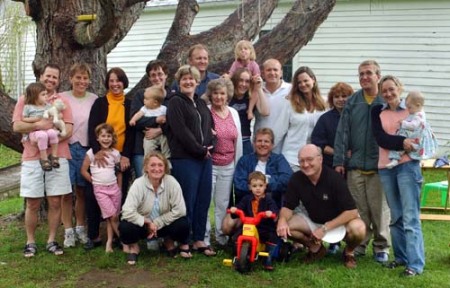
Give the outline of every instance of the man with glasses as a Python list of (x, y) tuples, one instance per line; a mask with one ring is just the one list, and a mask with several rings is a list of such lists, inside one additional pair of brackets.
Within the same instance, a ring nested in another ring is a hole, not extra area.
[(366, 238), (355, 251), (356, 255), (365, 255), (367, 247), (373, 234), (373, 247), (374, 259), (381, 263), (388, 261), (388, 255), (390, 244), (390, 237), (389, 228), (390, 214), (378, 173), (378, 163), (379, 149), (372, 132), (370, 112), (372, 107), (384, 103), (379, 95), (378, 84), (380, 77), (380, 68), (377, 62), (373, 60), (366, 60), (360, 64), (358, 70), (361, 89), (353, 94), (349, 99), (344, 107), (336, 133), (334, 148), (333, 165), (336, 171), (342, 174), (347, 170), (347, 184), (354, 199), (360, 215), (366, 226)]
[(324, 257), (327, 251), (321, 240), (332, 242), (344, 240), (346, 244), (343, 254), (344, 265), (348, 268), (356, 268), (356, 261), (353, 250), (364, 240), (366, 230), (364, 223), (359, 217), (358, 210), (345, 182), (339, 174), (329, 167), (322, 165), (323, 158), (321, 149), (313, 144), (307, 144), (300, 151), (298, 155), (300, 171), (294, 173), (288, 184), (283, 207), (280, 212), (277, 228), (277, 235), (285, 239), (289, 238), (300, 242), (308, 248), (308, 253), (305, 259), (305, 263), (311, 263)]

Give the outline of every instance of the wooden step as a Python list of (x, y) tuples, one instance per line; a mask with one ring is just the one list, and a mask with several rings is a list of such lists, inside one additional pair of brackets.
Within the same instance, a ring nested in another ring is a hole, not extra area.
[(420, 219), (423, 220), (428, 220), (445, 221), (450, 221), (450, 215), (444, 214), (420, 214)]

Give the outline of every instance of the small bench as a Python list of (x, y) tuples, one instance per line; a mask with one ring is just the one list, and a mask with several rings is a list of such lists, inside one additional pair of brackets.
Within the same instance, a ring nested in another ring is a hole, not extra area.
[(450, 215), (442, 214), (420, 214), (420, 219), (423, 220), (427, 220), (444, 221), (450, 221)]

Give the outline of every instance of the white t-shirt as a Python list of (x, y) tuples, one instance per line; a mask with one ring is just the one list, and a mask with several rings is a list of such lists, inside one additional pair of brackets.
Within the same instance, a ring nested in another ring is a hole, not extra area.
[(261, 128), (269, 128), (273, 130), (275, 136), (274, 143), (274, 147), (272, 151), (275, 153), (281, 153), (281, 149), (284, 138), (287, 132), (288, 127), (289, 123), (289, 112), (290, 103), (287, 97), (291, 89), (292, 85), (283, 81), (281, 85), (277, 90), (272, 93), (270, 93), (267, 89), (263, 88), (264, 93), (267, 100), (268, 107), (270, 107), (270, 114), (267, 116), (261, 116), (256, 110), (255, 117), (255, 121), (254, 132)]
[(163, 105), (161, 105), (161, 106), (155, 109), (149, 109), (144, 106), (141, 107), (140, 111), (144, 113), (144, 117), (156, 117), (164, 115), (166, 115), (167, 107)]

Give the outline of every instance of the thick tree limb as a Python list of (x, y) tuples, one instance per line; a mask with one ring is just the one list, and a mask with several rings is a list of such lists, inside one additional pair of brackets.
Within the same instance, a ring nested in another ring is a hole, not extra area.
[(0, 115), (0, 135), (1, 143), (6, 146), (11, 148), (17, 151), (22, 152), (23, 148), (21, 144), (21, 135), (13, 132), (12, 128), (12, 124), (11, 120), (16, 101), (11, 98), (0, 89), (0, 111), (4, 111)]
[(137, 21), (144, 10), (145, 6), (145, 1), (139, 1), (141, 2), (136, 4), (132, 6), (127, 6), (123, 4), (116, 8), (115, 19), (117, 26), (115, 30), (115, 34), (108, 40), (102, 48), (105, 54), (110, 53), (117, 45), (127, 34), (136, 21)]
[(312, 39), (319, 25), (323, 23), (336, 4), (336, 0), (321, 1), (313, 0), (296, 0), (291, 9), (286, 15), (281, 22), (268, 33), (261, 37), (255, 45), (256, 50), (260, 64), (270, 58), (277, 58), (282, 64), (294, 57), (297, 52)]

